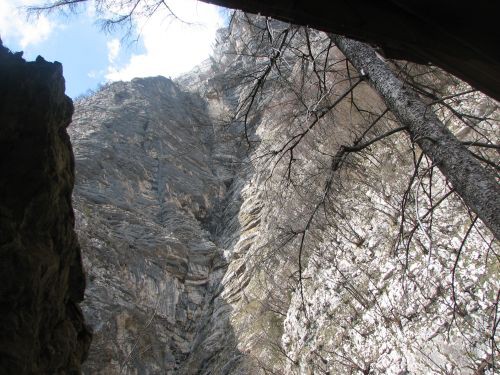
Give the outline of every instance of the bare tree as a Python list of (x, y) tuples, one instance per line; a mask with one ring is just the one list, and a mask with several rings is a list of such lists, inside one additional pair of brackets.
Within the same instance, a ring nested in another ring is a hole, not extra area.
[[(484, 168), (473, 156), (440, 121), (428, 108), (413, 90), (396, 77), (384, 61), (366, 44), (335, 35), (330, 35), (331, 39), (360, 73), (360, 79), (368, 80), (384, 100), (388, 108), (393, 112), (415, 141), (438, 167), (464, 201), (479, 217), (498, 239), (500, 239), (500, 188), (497, 181), (497, 176)], [(109, 16), (104, 22), (105, 28), (126, 24), (131, 28), (134, 17), (141, 16), (150, 17), (162, 8), (169, 14), (175, 16), (168, 4), (165, 0), (146, 1), (142, 0), (129, 0), (120, 3), (119, 14), (114, 15), (107, 10), (117, 7), (115, 0), (99, 0), (94, 4), (100, 15)], [(281, 35), (273, 35), (270, 28), (266, 26), (267, 35), (271, 41), (272, 49), (268, 64), (264, 70), (254, 73), (256, 80), (252, 90), (237, 111), (245, 111), (244, 120), (245, 130), (248, 124), (248, 117), (260, 90), (275, 68), (282, 75), (280, 67), (276, 64), (277, 60), (286, 61), (282, 56), (283, 50), (289, 48), (289, 43), (297, 33), (298, 28), (286, 28)], [(88, 0), (57, 0), (46, 5), (31, 8), (32, 12), (43, 12), (74, 7)], [(309, 129), (291, 139), (290, 144), (284, 146), (292, 162), (294, 148), (302, 139), (330, 109), (326, 108), (323, 113), (316, 114), (317, 120), (312, 122)], [(307, 54), (302, 57), (312, 58), (313, 71), (319, 74), (316, 59), (312, 55), (310, 39), (306, 31)], [(318, 93), (324, 96), (323, 90), (326, 83), (318, 74), (320, 89)]]
[[(489, 100), (473, 89), (433, 67), (420, 67), (400, 61), (385, 61), (369, 46), (340, 37), (264, 18), (238, 13), (233, 18), (227, 36), (238, 41), (225, 52), (232, 59), (219, 78), (222, 87), (234, 89), (238, 97), (234, 110), (227, 119), (229, 124), (241, 126), (242, 140), (248, 147), (250, 156), (266, 176), (268, 199), (279, 203), (281, 215), (274, 216), (277, 234), (270, 240), (266, 251), (258, 252), (246, 267), (248, 272), (264, 270), (265, 297), (260, 302), (262, 309), (283, 321), (288, 307), (287, 294), (296, 295), (300, 312), (294, 321), (313, 331), (316, 324), (310, 304), (313, 275), (307, 269), (319, 269), (326, 263), (335, 273), (324, 281), (337, 286), (345, 309), (325, 304), (324, 310), (343, 327), (338, 339), (351, 344), (354, 335), (368, 335), (369, 329), (357, 321), (364, 311), (371, 311), (380, 324), (402, 330), (433, 309), (442, 311), (443, 322), (434, 334), (461, 337), (469, 356), (467, 366), (478, 374), (496, 367), (499, 292), (494, 283), (500, 258), (497, 245), (481, 224), (485, 224), (496, 238), (500, 238), (498, 170), (498, 107), (493, 103), (491, 112), (476, 110)], [(363, 257), (370, 257), (370, 233), (346, 207), (355, 211), (357, 205), (384, 217), (390, 228), (382, 247), (391, 249), (396, 275), (387, 277), (400, 283), (404, 295), (395, 297), (377, 282), (386, 280)], [(375, 368), (375, 352), (365, 358), (351, 346), (321, 347), (310, 353), (314, 369), (324, 374), (332, 368), (352, 373), (368, 373)], [(479, 294), (467, 280), (465, 261), (472, 268), (480, 264), (467, 256), (467, 249), (484, 259), (482, 282), (494, 281), (480, 290), (487, 302), (479, 304)], [(275, 336), (265, 338), (291, 367), (298, 362)], [(395, 181), (381, 181), (379, 174), (398, 162), (401, 172)], [(478, 359), (472, 348), (486, 336), (489, 343), (490, 353)], [(417, 345), (434, 371), (445, 374), (448, 370)], [(130, 5), (117, 21), (132, 20), (140, 0)], [(450, 226), (462, 237), (458, 244), (442, 239), (453, 237)], [(457, 216), (449, 226), (445, 220), (447, 210)], [(375, 191), (378, 195), (369, 206), (364, 198)], [(62, 0), (45, 9), (73, 4)], [(283, 272), (277, 281), (273, 271), (278, 265)], [(256, 127), (267, 129), (265, 137), (256, 133)], [(469, 316), (481, 309), (478, 319), (472, 321)], [(435, 264), (443, 273), (432, 275)], [(352, 193), (353, 185), (365, 195)], [(333, 238), (328, 245), (323, 244), (330, 234)], [(367, 250), (360, 255), (356, 249)]]
[[(337, 39), (315, 31), (248, 15), (238, 15), (252, 38), (245, 40), (240, 27), (234, 30), (237, 46), (228, 48), (227, 54), (235, 57), (222, 79), (240, 86), (238, 105), (229, 122), (242, 125), (243, 141), (253, 149), (252, 160), (268, 171), (269, 199), (282, 207), (280, 213), (289, 223), (276, 221), (280, 235), (269, 246), (272, 251), (259, 253), (253, 261), (255, 269), (269, 268), (269, 280), (277, 277), (271, 273), (277, 264), (288, 264), (287, 275), (293, 282), (289, 289), (298, 296), (307, 329), (315, 325), (311, 302), (311, 276), (307, 270), (312, 263), (329, 264), (336, 272), (336, 282), (353, 301), (350, 319), (362, 310), (374, 312), (384, 324), (394, 324), (402, 329), (419, 314), (424, 315), (432, 308), (441, 308), (449, 312), (443, 326), (474, 342), (478, 329), (467, 322), (466, 298), (463, 293), (465, 274), (461, 265), (463, 253), (472, 233), (474, 246), (482, 242), (480, 251), (490, 264), (498, 264), (498, 250), (465, 199), (456, 199), (459, 182), (437, 171), (454, 160), (437, 160), (434, 151), (443, 157), (446, 144), (437, 150), (421, 142), (429, 142), (426, 122), (431, 121), (431, 128), (445, 135), (434, 143), (449, 142), (459, 150), (453, 151), (474, 166), (473, 171), (487, 180), (494, 193), (497, 189), (495, 174), (498, 170), (496, 135), (499, 119), (496, 104), (454, 78), (438, 69), (395, 61), (383, 61), (369, 50), (384, 66), (379, 67), (397, 81), (385, 79), (383, 83), (403, 87), (422, 117), (405, 118), (397, 112), (407, 110), (407, 101), (398, 101), (398, 106), (369, 88), (376, 74), (347, 60)], [(402, 268), (396, 272), (404, 290), (416, 289), (415, 295), (394, 300), (376, 285), (379, 276), (362, 264), (352, 263), (349, 270), (339, 261), (347, 256), (345, 245), (323, 249), (316, 248), (332, 232), (354, 248), (362, 248), (370, 239), (341, 202), (353, 186), (365, 186), (367, 192), (379, 191), (385, 204), (373, 202), (370, 207), (358, 196), (350, 201), (351, 209), (357, 205), (376, 211), (397, 229), (392, 246), (394, 259)], [(311, 354), (316, 372), (322, 373), (332, 366), (320, 365), (328, 355), (341, 369), (363, 373), (375, 368), (374, 360), (353, 357), (353, 351), (338, 352), (325, 347)], [(491, 353), (482, 359), (481, 368), (494, 368), (497, 319), (495, 312), (497, 293), (493, 294), (488, 286), (489, 326), (481, 332), (491, 338)], [(462, 235), (461, 245), (450, 249), (442, 234), (447, 224), (443, 218), (447, 211), (454, 213), (467, 228), (464, 232), (452, 232), (449, 236)], [(385, 159), (397, 164), (400, 171), (406, 169), (407, 180), (383, 181), (376, 171), (387, 167)], [(446, 282), (426, 274), (436, 258), (447, 275)], [(483, 204), (496, 205), (498, 200), (490, 194)], [(257, 123), (267, 129), (256, 135), (254, 129)], [(434, 369), (444, 373), (448, 371), (437, 362)], [(485, 209), (495, 223), (495, 210)], [(286, 362), (293, 367), (297, 359), (291, 356)], [(270, 289), (266, 295), (272, 300), (276, 294)], [(350, 333), (357, 331), (350, 320), (345, 325), (353, 328)], [(348, 49), (345, 53), (350, 61), (355, 60)], [(481, 112), (475, 106), (492, 107)], [(263, 306), (282, 315), (263, 301)], [(476, 358), (471, 354), (471, 369)], [(416, 311), (407, 306), (416, 303)], [(425, 359), (429, 355), (419, 347)]]
[(483, 221), (497, 238), (500, 239), (500, 188), (495, 175), (491, 173), (480, 164), (467, 149), (441, 122), (422, 100), (408, 87), (396, 77), (382, 59), (376, 55), (375, 51), (368, 45), (339, 36), (331, 35), (332, 39), (343, 53), (347, 56), (356, 69), (361, 72), (374, 87), (381, 96), (388, 107), (405, 127), (413, 139), (433, 162), (449, 180), (456, 191), (466, 203)]

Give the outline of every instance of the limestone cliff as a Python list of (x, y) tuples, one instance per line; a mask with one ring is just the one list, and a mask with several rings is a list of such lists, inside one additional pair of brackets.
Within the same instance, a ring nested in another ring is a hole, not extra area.
[[(377, 95), (346, 62), (323, 34), (272, 21), (236, 15), (230, 28), (222, 30), (214, 57), (175, 82), (159, 77), (108, 84), (92, 96), (79, 100), (70, 132), (75, 150), (77, 175), (74, 202), (85, 264), (89, 277), (83, 313), (94, 329), (94, 341), (83, 372), (90, 374), (367, 374), (446, 373), (475, 374), (495, 372), (498, 313), (498, 245), (478, 220), (470, 215), (433, 165), (397, 127), (396, 118), (386, 111)], [(493, 140), (499, 119), (497, 103), (470, 91), (448, 107), (430, 106), (465, 143), (479, 142), (474, 136), (476, 131)], [(403, 71), (395, 61), (392, 66), (401, 75), (416, 72), (408, 81), (449, 97), (452, 90), (463, 84), (430, 69), (413, 65)], [(465, 113), (477, 120), (472, 129), (461, 127)], [(498, 157), (490, 149), (484, 157)], [(462, 115), (456, 122), (449, 113)]]
[(75, 201), (80, 239), (85, 249), (84, 261), (89, 277), (84, 310), (96, 333), (86, 368), (87, 373), (172, 373), (180, 368), (190, 354), (197, 333), (211, 303), (220, 278), (219, 270), (224, 264), (211, 233), (210, 215), (226, 193), (227, 173), (214, 154), (210, 122), (205, 103), (196, 95), (183, 92), (172, 81), (160, 77), (110, 85), (95, 95), (78, 103), (71, 134), (74, 143), (77, 168), (77, 183)]

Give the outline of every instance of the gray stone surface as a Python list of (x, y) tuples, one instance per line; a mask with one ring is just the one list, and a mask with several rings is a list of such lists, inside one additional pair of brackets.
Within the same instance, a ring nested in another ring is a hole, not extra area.
[[(473, 374), (491, 366), (491, 327), (498, 288), (498, 245), (479, 222), (469, 236), (454, 280), (451, 271), (471, 219), (459, 200), (450, 195), (433, 211), (432, 222), (418, 223), (431, 205), (423, 192), (427, 179), (413, 186), (405, 214), (403, 237), (417, 224), (407, 253), (400, 243), (401, 205), (413, 170), (414, 152), (407, 138), (399, 134), (372, 145), (365, 153), (345, 155), (341, 169), (332, 168), (335, 153), (367, 129), (369, 121), (354, 110), (347, 95), (295, 151), (293, 169), (288, 175), (286, 157), (278, 163), (274, 152), (296, 132), (307, 126), (309, 109), (318, 106), (318, 98), (295, 77), (303, 67), (301, 59), (289, 51), (281, 65), (288, 83), (264, 92), (256, 103), (257, 113), (249, 117), (249, 138), (256, 146), (249, 150), (235, 111), (251, 91), (253, 80), (243, 83), (241, 71), (261, 71), (268, 61), (239, 55), (256, 37), (243, 17), (235, 16), (232, 33), (221, 29), (215, 55), (190, 73), (173, 82), (161, 77), (114, 83), (79, 101), (70, 131), (76, 155), (77, 178), (74, 198), (79, 236), (89, 280), (83, 312), (94, 329), (94, 340), (84, 372), (88, 374), (366, 374), (447, 373)], [(354, 93), (356, 104), (366, 112), (382, 113), (384, 106), (372, 88), (362, 82)], [(331, 103), (348, 88), (348, 75), (343, 61), (328, 80)], [(327, 181), (332, 187), (319, 215), (312, 220), (301, 249), (301, 234), (324, 195)], [(441, 197), (449, 191), (444, 178), (436, 172), (432, 177), (434, 194)], [(389, 114), (369, 136), (375, 136), (397, 126)], [(497, 105), (479, 97), (486, 114), (497, 121), (499, 117)], [(459, 312), (453, 315), (451, 284), (455, 285)], [(316, 79), (309, 66), (303, 83)], [(452, 119), (446, 123), (457, 134), (460, 128)], [(340, 53), (332, 48), (331, 59), (342, 60)], [(273, 49), (264, 45), (262, 53), (273, 53)], [(319, 52), (324, 46), (316, 44), (312, 48)], [(300, 101), (294, 93), (304, 90)], [(283, 24), (272, 24), (277, 31)], [(466, 102), (459, 109), (468, 110)]]
[(181, 91), (178, 86), (168, 79), (157, 77), (112, 84), (78, 103), (71, 130), (77, 168), (75, 203), (80, 240), (84, 248), (84, 261), (89, 278), (84, 311), (94, 330), (94, 342), (84, 371), (89, 374), (134, 373), (173, 373), (180, 369), (190, 355), (204, 318), (213, 307), (212, 299), (222, 274), (220, 270), (225, 264), (212, 233), (211, 212), (219, 205), (226, 192), (227, 167), (219, 163), (215, 156), (212, 126), (205, 103), (199, 96)]

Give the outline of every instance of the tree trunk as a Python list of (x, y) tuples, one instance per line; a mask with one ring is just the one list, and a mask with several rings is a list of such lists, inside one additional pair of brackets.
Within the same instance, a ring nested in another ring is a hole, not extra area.
[(387, 64), (379, 58), (370, 46), (338, 35), (330, 35), (331, 38), (356, 69), (363, 75), (379, 94), (387, 106), (407, 129), (411, 137), (440, 170), (449, 181), (463, 200), (478, 216), (492, 232), (496, 238), (500, 240), (500, 188), (495, 176), (483, 167), (472, 155), (441, 122), (430, 108), (414, 92), (395, 76)]

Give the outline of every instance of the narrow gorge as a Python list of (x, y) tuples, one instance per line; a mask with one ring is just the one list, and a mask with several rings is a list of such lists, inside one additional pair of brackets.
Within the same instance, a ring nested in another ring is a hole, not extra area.
[[(362, 74), (354, 69), (325, 33), (236, 11), (228, 27), (219, 31), (213, 56), (192, 71), (173, 80), (162, 77), (136, 78), (128, 82), (113, 82), (75, 100), (72, 121), (67, 129), (74, 153), (75, 183), (72, 200), (74, 221), (86, 277), (85, 297), (68, 293), (59, 299), (68, 305), (80, 304), (88, 330), (77, 313), (71, 316), (81, 355), (83, 374), (241, 375), (246, 374), (494, 374), (498, 365), (498, 335), (500, 283), (500, 246), (492, 234), (456, 194), (445, 177), (410, 137)], [(475, 151), (488, 170), (497, 169), (500, 114), (498, 103), (437, 68), (394, 60), (386, 64), (409, 85), (418, 89), (426, 104), (461, 142)]]

